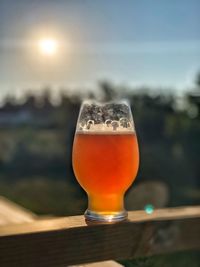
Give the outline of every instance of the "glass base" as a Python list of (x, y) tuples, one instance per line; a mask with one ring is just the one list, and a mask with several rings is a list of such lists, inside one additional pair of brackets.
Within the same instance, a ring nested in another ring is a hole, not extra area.
[(84, 214), (87, 223), (87, 221), (89, 221), (103, 223), (112, 223), (119, 222), (127, 220), (128, 216), (128, 214), (126, 210), (124, 210), (120, 212), (105, 213), (103, 212), (95, 212), (88, 209), (87, 209)]

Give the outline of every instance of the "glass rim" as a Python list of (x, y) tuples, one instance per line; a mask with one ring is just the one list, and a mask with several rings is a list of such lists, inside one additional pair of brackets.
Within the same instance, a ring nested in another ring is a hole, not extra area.
[(130, 103), (129, 99), (125, 98), (121, 99), (120, 99), (105, 101), (101, 101), (94, 99), (84, 99), (81, 104), (81, 106), (85, 104), (95, 104), (99, 106), (103, 106), (109, 104), (126, 104), (127, 106), (131, 106)]
[[(76, 126), (76, 132), (89, 133), (94, 132), (117, 133), (129, 133), (136, 132), (131, 107), (127, 99), (118, 99), (109, 101), (101, 102), (94, 99), (85, 99), (82, 103), (80, 109), (78, 118)], [(116, 111), (109, 114), (109, 110)], [(127, 108), (122, 108), (123, 106)]]

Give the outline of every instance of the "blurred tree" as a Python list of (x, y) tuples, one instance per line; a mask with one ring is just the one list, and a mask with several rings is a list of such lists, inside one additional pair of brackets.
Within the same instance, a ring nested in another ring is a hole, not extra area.
[(195, 90), (186, 94), (186, 100), (189, 105), (188, 106), (188, 111), (189, 115), (193, 118), (195, 118), (199, 119), (200, 117), (200, 71), (197, 75), (196, 80), (195, 87), (196, 85)]
[(197, 75), (195, 83), (198, 89), (200, 89), (200, 71)]
[(115, 89), (111, 83), (107, 81), (102, 81), (104, 82), (100, 82), (99, 86), (100, 85), (101, 96), (102, 94), (101, 100), (105, 102), (110, 101), (115, 99), (117, 95), (117, 93)]
[[(122, 92), (123, 88), (117, 87), (108, 82), (102, 82), (99, 89), (102, 101), (109, 101), (115, 99), (120, 95), (128, 98), (132, 109), (138, 137), (140, 150), (140, 169), (136, 180), (136, 184), (146, 181), (154, 180), (163, 182), (169, 187), (170, 193), (170, 205), (182, 205), (199, 203), (198, 192), (195, 191), (200, 180), (200, 160), (199, 156), (200, 146), (200, 129), (199, 116), (188, 112), (192, 107), (199, 108), (199, 102), (200, 97), (199, 92), (195, 91), (187, 94), (188, 105), (182, 106), (182, 110), (176, 107), (176, 98), (172, 95), (151, 93), (147, 90), (135, 91), (130, 89)], [(85, 202), (85, 195), (76, 181), (73, 173), (71, 161), (73, 139), (80, 106), (83, 95), (74, 92), (72, 96), (66, 93), (61, 96), (60, 104), (54, 107), (50, 101), (50, 97), (48, 93), (40, 96), (43, 100), (45, 104), (39, 107), (36, 104), (36, 97), (32, 94), (27, 97), (26, 101), (22, 104), (13, 103), (13, 101), (7, 101), (4, 107), (0, 107), (0, 186), (2, 195), (5, 187), (1, 187), (1, 182), (5, 178), (7, 182), (12, 181), (16, 181), (16, 184), (22, 180), (31, 180), (41, 176), (47, 181), (51, 182), (50, 187), (53, 188), (53, 182), (66, 181), (67, 185), (72, 189), (72, 193), (70, 193), (71, 201), (67, 210), (75, 212), (72, 206), (76, 200)], [(3, 117), (11, 114), (14, 119), (18, 113), (28, 109), (34, 114), (26, 124), (21, 124), (17, 125), (9, 124), (5, 127), (1, 122)], [(60, 196), (58, 192), (54, 195), (51, 190), (44, 189), (39, 183), (35, 183), (35, 191), (40, 190), (46, 190), (47, 194), (51, 197)], [(56, 202), (56, 207), (60, 204), (59, 214), (63, 212), (64, 206), (59, 197), (56, 200), (52, 198), (51, 203)], [(12, 195), (12, 185), (5, 188), (8, 195)], [(33, 198), (25, 204), (35, 207), (35, 203), (30, 204)], [(45, 212), (44, 207), (42, 210), (35, 208), (39, 212)], [(87, 93), (94, 99), (96, 95)], [(196, 85), (199, 88), (200, 77)], [(48, 188), (48, 182), (45, 182), (45, 188)], [(27, 192), (33, 188), (27, 186)], [(26, 202), (25, 198), (21, 198), (22, 202)], [(55, 190), (60, 190), (59, 188), (55, 186)], [(188, 189), (190, 194), (185, 194)], [(46, 212), (50, 212), (49, 206)], [(40, 197), (43, 202), (42, 193)], [(16, 199), (20, 196), (17, 194)], [(52, 212), (56, 212), (53, 208)]]

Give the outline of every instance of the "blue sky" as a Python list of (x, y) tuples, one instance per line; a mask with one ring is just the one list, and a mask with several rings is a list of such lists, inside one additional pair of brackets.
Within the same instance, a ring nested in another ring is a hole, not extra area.
[[(112, 0), (108, 1), (104, 0), (41, 0), (0, 0), (0, 93), (22, 92), (25, 88), (38, 87), (45, 85), (51, 85), (55, 90), (61, 86), (67, 86), (94, 85), (97, 81), (105, 79), (121, 84), (125, 83), (133, 86), (144, 85), (155, 87), (174, 87), (180, 91), (192, 86), (195, 75), (200, 68), (200, 1), (196, 0)], [(32, 44), (43, 36), (52, 37), (62, 43), (62, 47), (55, 57), (50, 59), (41, 56)]]

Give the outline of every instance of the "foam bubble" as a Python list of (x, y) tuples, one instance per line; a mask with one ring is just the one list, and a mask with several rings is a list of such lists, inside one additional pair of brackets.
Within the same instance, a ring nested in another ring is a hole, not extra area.
[(94, 124), (90, 123), (88, 127), (88, 124), (84, 125), (84, 126), (80, 124), (78, 125), (77, 126), (77, 133), (84, 133), (88, 134), (92, 133), (105, 134), (107, 133), (112, 134), (122, 134), (127, 133), (125, 134), (131, 133), (135, 133), (135, 129), (133, 125), (132, 124), (127, 127), (122, 126), (118, 121), (112, 121), (112, 123), (108, 124), (104, 123), (98, 124)]

